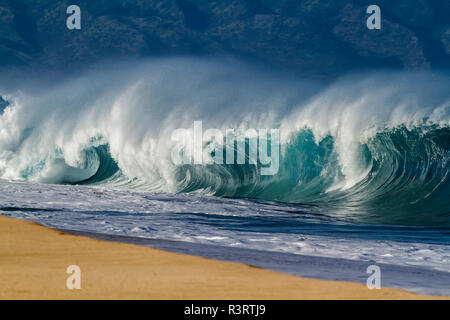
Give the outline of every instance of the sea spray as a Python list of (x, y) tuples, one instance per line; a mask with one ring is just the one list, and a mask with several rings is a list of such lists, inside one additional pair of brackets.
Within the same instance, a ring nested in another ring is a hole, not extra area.
[[(112, 68), (104, 67), (60, 84), (36, 90), (5, 91), (11, 104), (0, 117), (0, 176), (5, 179), (78, 184), (94, 184), (109, 187), (173, 193), (190, 192), (229, 197), (245, 197), (293, 203), (307, 203), (321, 206), (342, 215), (371, 217), (372, 221), (422, 223), (448, 223), (449, 162), (450, 81), (448, 76), (422, 73), (382, 73), (351, 76), (323, 86), (304, 80), (258, 71), (241, 63), (185, 58), (140, 61)], [(274, 128), (280, 131), (280, 150), (279, 167), (275, 175), (264, 175), (252, 164), (175, 164), (170, 157), (176, 143), (170, 137), (177, 128), (188, 128), (195, 120), (201, 120), (206, 131), (214, 127), (224, 133), (228, 129)]]

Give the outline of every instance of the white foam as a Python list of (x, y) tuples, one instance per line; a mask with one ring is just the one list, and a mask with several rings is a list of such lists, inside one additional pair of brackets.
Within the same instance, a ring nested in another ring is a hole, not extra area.
[[(285, 206), (257, 203), (241, 199), (223, 199), (212, 197), (185, 195), (155, 194), (103, 189), (90, 187), (0, 181), (0, 201), (3, 207), (16, 207), (22, 210), (0, 210), (2, 214), (32, 220), (53, 227), (64, 229), (138, 237), (188, 241), (188, 242), (257, 249), (262, 250), (319, 256), (342, 258), (407, 266), (419, 266), (439, 270), (447, 271), (450, 263), (450, 246), (441, 244), (364, 239), (364, 237), (356, 238), (329, 236), (319, 236), (307, 234), (284, 232), (283, 229), (266, 232), (256, 231), (246, 227), (239, 228), (239, 221), (249, 221), (253, 218), (270, 219), (287, 219), (299, 214), (290, 212), (293, 208)], [(240, 218), (231, 224), (227, 223), (231, 217)], [(303, 215), (308, 216), (306, 210)], [(320, 231), (319, 224), (316, 231)]]
[[(331, 189), (347, 189), (363, 178), (369, 170), (360, 160), (358, 145), (381, 127), (420, 122), (425, 117), (441, 125), (449, 125), (449, 77), (416, 73), (394, 73), (374, 74), (342, 79), (328, 86), (319, 86), (309, 81), (297, 80), (255, 70), (250, 66), (237, 62), (187, 58), (149, 60), (121, 65), (101, 66), (89, 73), (50, 87), (41, 85), (37, 91), (33, 89), (33, 79), (19, 91), (7, 91), (5, 97), (12, 103), (0, 117), (0, 177), (7, 179), (28, 179), (36, 181), (59, 182), (69, 169), (54, 165), (54, 158), (62, 158), (67, 166), (83, 169), (85, 147), (108, 142), (111, 153), (124, 174), (130, 179), (137, 178), (151, 191), (173, 192), (177, 190), (175, 167), (170, 160), (170, 151), (175, 143), (169, 139), (174, 129), (191, 127), (194, 120), (202, 120), (205, 128), (270, 128), (281, 126), (281, 136), (285, 142), (292, 132), (304, 127), (312, 128), (316, 139), (332, 134), (344, 179), (338, 180)], [(93, 143), (92, 138), (100, 138)]]

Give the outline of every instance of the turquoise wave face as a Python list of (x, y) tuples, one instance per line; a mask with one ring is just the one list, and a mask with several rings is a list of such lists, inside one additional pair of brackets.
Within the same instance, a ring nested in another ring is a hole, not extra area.
[(247, 197), (270, 201), (315, 205), (344, 218), (364, 222), (391, 223), (413, 225), (450, 225), (450, 208), (448, 197), (450, 193), (449, 178), (450, 129), (433, 126), (417, 127), (411, 130), (403, 126), (380, 132), (359, 147), (360, 165), (366, 168), (364, 178), (349, 188), (332, 188), (345, 180), (339, 160), (339, 156), (335, 153), (333, 137), (328, 136), (316, 143), (312, 132), (306, 129), (296, 133), (285, 147), (280, 163), (280, 172), (274, 176), (260, 176), (254, 166), (222, 166), (218, 168), (193, 166), (181, 168), (177, 179), (182, 180), (180, 192), (207, 191), (217, 196), (238, 197)]
[(96, 172), (92, 176), (87, 179), (77, 182), (80, 184), (86, 184), (84, 185), (103, 183), (112, 179), (119, 172), (119, 168), (116, 162), (112, 157), (109, 150), (109, 146), (107, 144), (103, 144), (97, 147), (93, 147), (89, 150), (94, 150), (98, 156), (99, 162), (98, 168)]
[[(326, 213), (348, 221), (375, 223), (415, 225), (433, 225), (446, 226), (450, 225), (450, 207), (448, 199), (450, 192), (449, 174), (450, 136), (450, 128), (433, 125), (425, 125), (420, 127), (409, 128), (402, 126), (381, 131), (365, 142), (360, 144), (358, 149), (360, 165), (363, 169), (364, 175), (358, 182), (347, 188), (335, 188), (345, 181), (338, 155), (335, 151), (333, 136), (326, 136), (317, 142), (311, 130), (306, 129), (293, 133), (287, 144), (283, 146), (279, 173), (273, 176), (262, 176), (257, 166), (248, 164), (242, 165), (181, 165), (176, 168), (174, 176), (178, 193), (193, 193), (208, 194), (221, 197), (250, 198), (266, 201), (282, 202), (300, 206), (308, 205), (318, 207)], [(97, 167), (88, 178), (81, 174), (79, 181), (61, 181), (87, 185), (103, 185), (130, 188), (145, 188), (146, 183), (137, 177), (132, 179), (125, 176), (111, 155), (107, 144), (85, 149), (86, 154), (90, 154), (86, 168)]]

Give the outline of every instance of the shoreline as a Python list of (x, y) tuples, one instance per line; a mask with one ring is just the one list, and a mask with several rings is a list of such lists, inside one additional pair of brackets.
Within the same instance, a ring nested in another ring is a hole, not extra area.
[(179, 240), (170, 240), (155, 238), (134, 237), (127, 235), (119, 235), (63, 229), (57, 229), (69, 234), (109, 241), (139, 245), (170, 252), (201, 257), (228, 262), (236, 262), (257, 267), (262, 269), (280, 272), (310, 279), (345, 281), (356, 283), (366, 284), (368, 275), (367, 268), (372, 265), (378, 266), (382, 272), (382, 287), (400, 289), (419, 294), (438, 296), (449, 296), (450, 272), (417, 266), (396, 265), (376, 262), (369, 260), (361, 260), (312, 255), (298, 254), (239, 247), (224, 246), (219, 244), (209, 244), (188, 242)]
[[(29, 221), (0, 216), (0, 299), (194, 299), (204, 300), (241, 299), (433, 299), (449, 299), (449, 297), (421, 295), (398, 289), (384, 288), (377, 290), (369, 290), (364, 284), (352, 282), (311, 279), (275, 271), (271, 271), (246, 264), (234, 262), (227, 262), (196, 256), (170, 252), (135, 244), (107, 241), (67, 233), (56, 229), (52, 229)], [(78, 265), (81, 270), (81, 290), (70, 290), (66, 288), (66, 280), (70, 275), (65, 272), (69, 265)]]

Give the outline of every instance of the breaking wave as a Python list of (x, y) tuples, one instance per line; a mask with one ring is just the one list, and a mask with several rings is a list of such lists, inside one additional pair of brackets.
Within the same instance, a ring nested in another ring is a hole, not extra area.
[[(275, 75), (235, 61), (225, 63), (188, 58), (173, 58), (129, 63), (111, 68), (101, 66), (91, 72), (54, 86), (44, 86), (31, 90), (28, 85), (16, 90), (3, 89), (0, 93), (7, 102), (0, 115), (0, 177), (4, 179), (59, 183), (96, 185), (158, 192), (186, 192), (228, 197), (243, 197), (301, 205), (308, 204), (354, 221), (424, 225), (450, 225), (450, 179), (449, 175), (450, 135), (450, 78), (445, 75), (417, 73), (384, 73), (346, 77), (331, 84), (322, 84)], [(261, 176), (256, 165), (174, 165), (169, 155), (176, 142), (171, 141), (171, 133), (178, 128), (190, 128), (195, 120), (202, 120), (205, 128), (230, 129), (280, 129), (281, 139), (280, 169), (274, 176)]]

